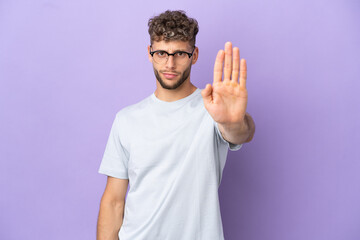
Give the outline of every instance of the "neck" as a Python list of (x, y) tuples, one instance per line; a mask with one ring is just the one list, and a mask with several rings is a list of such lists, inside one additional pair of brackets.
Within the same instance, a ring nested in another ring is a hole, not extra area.
[(193, 93), (196, 89), (198, 87), (194, 86), (190, 81), (187, 85), (184, 81), (184, 84), (175, 89), (170, 89), (172, 90), (162, 88), (160, 84), (157, 83), (157, 88), (154, 93), (157, 98), (163, 101), (171, 102), (174, 101), (179, 100), (188, 96)]

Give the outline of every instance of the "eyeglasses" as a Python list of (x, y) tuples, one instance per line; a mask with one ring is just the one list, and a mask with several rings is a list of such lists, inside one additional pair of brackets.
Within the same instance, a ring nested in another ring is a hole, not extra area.
[[(167, 63), (169, 56), (173, 56), (176, 63), (180, 65), (186, 64), (189, 58), (190, 59), (191, 58), (195, 49), (195, 45), (191, 53), (183, 51), (177, 51), (171, 54), (163, 50), (152, 51), (150, 50), (150, 53), (153, 58), (154, 61), (159, 64), (163, 64)], [(151, 50), (152, 46), (150, 46), (150, 48)]]

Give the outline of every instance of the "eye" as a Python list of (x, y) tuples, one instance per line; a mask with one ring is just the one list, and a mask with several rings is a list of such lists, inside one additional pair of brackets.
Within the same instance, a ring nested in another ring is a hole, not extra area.
[(163, 58), (161, 57), (166, 57), (166, 55), (167, 55), (165, 51), (160, 51), (155, 53), (157, 56)]
[(185, 55), (185, 53), (183, 52), (178, 52), (177, 51), (176, 56), (182, 57), (181, 56)]

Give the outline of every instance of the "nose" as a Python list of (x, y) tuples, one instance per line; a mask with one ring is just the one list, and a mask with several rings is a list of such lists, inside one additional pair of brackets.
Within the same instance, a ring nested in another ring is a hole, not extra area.
[(166, 67), (171, 69), (175, 68), (175, 63), (174, 56), (168, 56), (167, 62), (166, 63)]

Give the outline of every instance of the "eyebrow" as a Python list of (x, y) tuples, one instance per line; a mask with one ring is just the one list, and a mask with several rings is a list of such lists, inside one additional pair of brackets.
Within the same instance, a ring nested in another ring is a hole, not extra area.
[[(181, 51), (182, 52), (188, 52), (188, 50), (177, 49), (179, 50), (175, 50), (174, 53), (177, 52)], [(163, 51), (168, 52), (168, 51), (160, 49), (158, 50), (153, 50), (156, 51)]]

